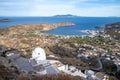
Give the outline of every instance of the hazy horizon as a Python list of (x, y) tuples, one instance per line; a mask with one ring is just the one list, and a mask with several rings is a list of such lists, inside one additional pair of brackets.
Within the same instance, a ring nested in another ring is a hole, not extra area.
[[(57, 17), (55, 16), (58, 15), (66, 15), (68, 14), (56, 14), (56, 15), (52, 15), (48, 16), (50, 15), (44, 16), (33, 16), (35, 15), (31, 16), (25, 16), (27, 15), (22, 16), (18, 16), (20, 15), (16, 16), (17, 15), (13, 16), (1, 16), (0, 14), (0, 17)], [(79, 17), (114, 17), (119, 18), (120, 16), (82, 16), (74, 15), (72, 16)], [(71, 13), (71, 15), (72, 15), (72, 14)], [(68, 18), (69, 18), (69, 17), (68, 16)]]
[(0, 16), (17, 16), (17, 17), (21, 16), (25, 17), (24, 16), (28, 17), (27, 16), (35, 17), (39, 16), (40, 17), (47, 17), (57, 15), (63, 15), (70, 14), (79, 16), (88, 17), (120, 17), (120, 0), (103, 0), (105, 1), (97, 0), (67, 0), (63, 1), (59, 0), (50, 0), (52, 1), (48, 0), (0, 0)]

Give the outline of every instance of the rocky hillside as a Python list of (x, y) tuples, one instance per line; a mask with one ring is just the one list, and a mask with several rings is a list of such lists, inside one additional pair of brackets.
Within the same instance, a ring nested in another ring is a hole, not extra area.
[(75, 24), (68, 22), (59, 22), (61, 23), (47, 24), (23, 24), (12, 26), (8, 28), (2, 29), (0, 29), (0, 45), (1, 45), (12, 48), (20, 50), (24, 52), (24, 54), (28, 54), (29, 50), (31, 52), (32, 49), (38, 46), (41, 47), (45, 49), (47, 53), (51, 53), (48, 48), (49, 47), (55, 45), (57, 42), (58, 44), (59, 39), (58, 41), (58, 37), (53, 36), (41, 33), (44, 31), (50, 30), (56, 28), (60, 26), (71, 26)]
[(108, 24), (105, 26), (105, 33), (109, 35), (113, 38), (118, 39), (120, 39), (120, 22), (116, 22), (118, 23)]

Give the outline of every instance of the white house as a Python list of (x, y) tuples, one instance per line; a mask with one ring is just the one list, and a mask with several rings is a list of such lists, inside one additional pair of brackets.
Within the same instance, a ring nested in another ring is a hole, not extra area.
[(66, 65), (62, 64), (60, 61), (56, 60), (47, 60), (47, 64), (48, 63), (58, 68), (58, 70), (63, 71), (66, 69)]
[(88, 78), (95, 78), (95, 74), (94, 76), (95, 72), (91, 70), (85, 70), (85, 74), (86, 74)]

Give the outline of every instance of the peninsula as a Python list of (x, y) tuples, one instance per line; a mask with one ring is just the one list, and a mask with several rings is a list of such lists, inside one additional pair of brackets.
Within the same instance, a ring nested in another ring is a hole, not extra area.
[[(65, 27), (70, 26), (76, 25), (74, 23), (68, 22), (58, 22), (60, 23), (46, 24), (22, 24), (13, 26), (6, 28), (0, 29), (0, 45), (6, 46), (7, 47), (11, 47), (19, 49), (25, 48), (23, 49), (27, 48), (31, 48), (29, 47), (33, 46), (37, 45), (35, 46), (39, 45), (43, 46), (41, 47), (45, 46), (44, 42), (46, 41), (49, 45), (50, 43), (50, 45), (55, 43), (55, 39), (46, 39), (48, 35), (42, 33), (42, 32), (50, 30), (61, 26), (67, 26)], [(30, 42), (32, 43), (29, 43)]]

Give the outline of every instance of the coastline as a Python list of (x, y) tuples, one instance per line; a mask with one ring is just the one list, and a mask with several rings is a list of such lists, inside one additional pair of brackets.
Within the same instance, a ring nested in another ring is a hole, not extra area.
[[(9, 31), (11, 35), (13, 33), (10, 31), (14, 31), (14, 34), (17, 33), (15, 34), (20, 33), (33, 32), (33, 31), (38, 32), (43, 32), (48, 31), (54, 29), (58, 27), (64, 26), (68, 27), (69, 26), (70, 27), (76, 24), (73, 23), (71, 22), (57, 22), (59, 23), (47, 24), (20, 24), (12, 26), (5, 28), (0, 28), (2, 32), (3, 29), (3, 31), (8, 30), (8, 33)], [(5, 34), (5, 33), (4, 32), (4, 34)]]
[[(42, 47), (46, 46), (47, 43), (48, 46), (55, 45), (57, 42), (58, 44), (59, 39), (73, 38), (80, 37), (82, 38), (87, 37), (94, 37), (98, 35), (99, 33), (99, 31), (89, 30), (79, 30), (82, 32), (88, 34), (86, 35), (63, 35), (49, 34), (45, 33), (46, 31), (57, 28), (57, 27), (64, 26), (68, 27), (69, 26), (73, 26), (74, 23), (68, 22), (67, 23), (63, 22), (62, 23), (46, 24), (23, 24), (17, 25), (2, 29), (0, 29), (0, 45), (5, 45), (3, 46), (11, 47), (19, 49), (26, 48), (33, 48), (33, 47), (41, 45)], [(100, 35), (104, 37), (106, 36), (104, 35)], [(30, 42), (32, 43), (29, 43)]]
[(99, 32), (98, 30), (78, 30), (81, 32), (87, 34), (85, 35), (81, 35), (84, 36), (95, 37), (96, 36), (100, 33)]

